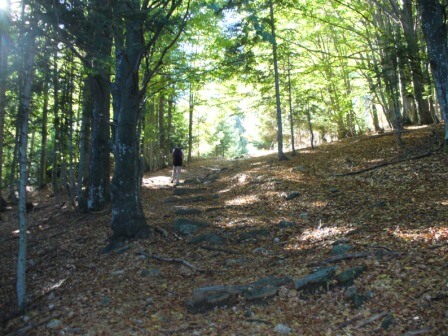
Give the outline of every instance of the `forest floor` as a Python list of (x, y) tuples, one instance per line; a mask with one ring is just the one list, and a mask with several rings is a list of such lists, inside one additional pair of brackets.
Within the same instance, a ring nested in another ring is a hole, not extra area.
[[(145, 175), (142, 192), (144, 210), (148, 224), (156, 231), (151, 239), (126, 241), (121, 248), (106, 254), (100, 252), (110, 237), (109, 211), (87, 214), (79, 214), (61, 198), (48, 197), (49, 192), (39, 191), (29, 195), (36, 207), (29, 215), (27, 289), (29, 296), (29, 308), (25, 315), (16, 315), (15, 275), (17, 248), (17, 222), (14, 208), (1, 214), (0, 229), (0, 334), (11, 335), (411, 335), (448, 335), (448, 156), (442, 153), (443, 128), (422, 127), (408, 130), (403, 134), (404, 145), (399, 148), (395, 134), (358, 137), (299, 151), (297, 156), (288, 155), (289, 160), (279, 162), (276, 155), (230, 160), (206, 160), (193, 163), (184, 172), (180, 185), (171, 185), (169, 169)], [(264, 279), (291, 279), (266, 292), (265, 297), (256, 299), (238, 290)], [(327, 279), (325, 285), (313, 290), (302, 290), (299, 283), (314, 272), (336, 266), (336, 275)], [(217, 307), (194, 305), (195, 297), (205, 286), (217, 286), (228, 293), (217, 292), (214, 298), (221, 304)], [(351, 285), (342, 285), (338, 274), (351, 269), (361, 269)]]

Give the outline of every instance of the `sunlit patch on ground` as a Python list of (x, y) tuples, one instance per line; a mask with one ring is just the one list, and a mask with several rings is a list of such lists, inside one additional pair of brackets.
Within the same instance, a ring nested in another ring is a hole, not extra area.
[(246, 205), (251, 204), (255, 202), (258, 202), (259, 200), (258, 196), (254, 195), (246, 195), (248, 196), (237, 197), (231, 200), (227, 201), (226, 200), (226, 205)]
[(336, 239), (343, 236), (352, 229), (349, 227), (322, 227), (324, 228), (307, 229), (299, 236), (294, 239), (294, 242), (284, 247), (288, 250), (293, 250), (302, 249), (303, 243), (317, 242), (328, 239)]
[(171, 176), (153, 176), (149, 177), (144, 177), (142, 181), (142, 186), (145, 187), (150, 188), (164, 186), (172, 185), (171, 180)]
[(427, 229), (417, 229), (413, 230), (398, 228), (393, 231), (393, 235), (401, 239), (408, 241), (418, 241), (438, 243), (443, 242), (448, 242), (448, 227), (432, 227)]

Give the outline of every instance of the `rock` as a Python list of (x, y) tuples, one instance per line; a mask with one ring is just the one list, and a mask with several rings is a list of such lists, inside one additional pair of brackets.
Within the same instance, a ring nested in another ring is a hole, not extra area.
[(382, 200), (378, 200), (380, 201), (376, 201), (373, 205), (373, 208), (385, 208), (387, 205), (386, 201)]
[(346, 296), (349, 300), (351, 300), (354, 305), (356, 308), (360, 308), (364, 303), (367, 299), (365, 296), (359, 294), (358, 291), (357, 287), (353, 286), (347, 289)]
[(269, 276), (260, 279), (248, 285), (251, 286), (269, 286), (278, 287), (287, 285), (293, 283), (293, 279), (290, 277), (286, 276), (278, 277), (273, 276)]
[(396, 324), (396, 321), (392, 313), (388, 313), (384, 318), (383, 322), (381, 324), (381, 328), (386, 330), (390, 328), (392, 326)]
[(110, 301), (110, 298), (108, 296), (104, 296), (101, 302), (102, 307), (103, 306), (105, 306), (109, 305)]
[(302, 219), (307, 220), (309, 219), (309, 214), (307, 213), (302, 213), (298, 216)]
[(250, 287), (246, 289), (243, 293), (246, 300), (251, 301), (262, 301), (267, 299), (276, 295), (278, 291), (278, 287), (268, 286), (258, 286), (254, 287)]
[(191, 194), (203, 192), (207, 190), (206, 188), (191, 188), (183, 187), (179, 187), (174, 189), (173, 194), (178, 196), (187, 195), (191, 195)]
[(57, 319), (54, 319), (47, 324), (47, 328), (52, 329), (60, 329), (62, 327), (62, 323), (61, 321)]
[(347, 244), (339, 244), (334, 246), (333, 247), (331, 253), (334, 256), (340, 255), (344, 255), (353, 248), (351, 245)]
[(327, 287), (329, 282), (333, 277), (337, 269), (336, 265), (331, 267), (321, 268), (314, 273), (307, 276), (296, 281), (294, 285), (296, 290), (303, 290), (308, 292), (312, 292), (317, 290), (322, 287)]
[(195, 233), (201, 229), (208, 227), (210, 225), (207, 223), (201, 222), (187, 219), (183, 218), (176, 218), (174, 222), (174, 230), (183, 235), (190, 235)]
[(159, 276), (161, 273), (162, 272), (158, 269), (151, 269), (147, 270), (143, 270), (141, 271), (141, 275), (142, 277), (146, 277), (150, 276), (152, 277)]
[(296, 227), (297, 225), (297, 223), (290, 221), (282, 221), (277, 224), (277, 225), (280, 229), (284, 229)]
[(297, 166), (292, 168), (291, 167), (290, 172), (306, 172), (307, 169), (303, 166)]
[(226, 262), (226, 266), (241, 265), (245, 264), (249, 261), (247, 259), (243, 258), (239, 258), (237, 259), (227, 259)]
[(365, 266), (359, 266), (357, 267), (351, 268), (341, 273), (336, 275), (336, 279), (341, 286), (351, 286), (354, 284), (354, 280), (358, 277), (365, 271), (367, 267)]
[(285, 199), (287, 200), (291, 200), (301, 195), (300, 194), (298, 191), (293, 191), (291, 192), (290, 193), (286, 195)]
[(184, 207), (180, 206), (174, 208), (174, 214), (177, 215), (193, 215), (200, 214), (201, 212), (201, 210), (194, 208)]
[(244, 232), (239, 235), (238, 240), (239, 242), (252, 241), (258, 241), (258, 238), (261, 236), (269, 236), (270, 233), (269, 230), (265, 229), (256, 229), (258, 230), (247, 231), (249, 232)]
[(275, 332), (281, 334), (287, 335), (290, 334), (293, 330), (289, 327), (287, 325), (281, 324), (277, 324), (274, 329)]
[(224, 244), (224, 239), (220, 236), (216, 234), (211, 233), (207, 233), (193, 238), (189, 240), (189, 243), (193, 244), (208, 243), (215, 245), (220, 245)]
[(273, 252), (264, 248), (260, 247), (256, 248), (251, 252), (255, 253), (267, 255), (272, 255), (273, 253)]
[(187, 302), (187, 306), (190, 311), (195, 312), (202, 312), (213, 308), (219, 306), (227, 305), (235, 301), (237, 296), (243, 293), (245, 286), (235, 286), (217, 285), (215, 286), (210, 286), (194, 289), (192, 299)]
[(331, 187), (330, 189), (329, 187), (329, 191), (332, 193), (338, 193), (339, 192), (339, 188), (335, 187)]

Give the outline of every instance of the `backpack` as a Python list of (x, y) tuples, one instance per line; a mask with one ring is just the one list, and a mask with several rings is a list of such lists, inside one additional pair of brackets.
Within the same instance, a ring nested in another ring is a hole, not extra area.
[(175, 148), (173, 152), (173, 164), (174, 166), (178, 166), (182, 165), (183, 154), (181, 149), (179, 148)]

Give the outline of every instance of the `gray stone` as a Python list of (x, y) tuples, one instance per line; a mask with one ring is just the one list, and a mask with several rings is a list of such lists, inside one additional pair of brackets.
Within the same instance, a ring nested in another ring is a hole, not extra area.
[(287, 200), (291, 200), (301, 195), (300, 194), (298, 191), (293, 191), (291, 192), (290, 193), (286, 195), (285, 199)]
[(347, 244), (340, 244), (333, 246), (331, 253), (334, 256), (347, 254), (346, 253), (349, 251), (353, 248), (351, 245)]
[(278, 223), (277, 226), (282, 229), (292, 228), (297, 226), (297, 223), (290, 221), (282, 221)]
[(201, 229), (205, 228), (209, 226), (209, 224), (203, 222), (191, 220), (183, 218), (176, 218), (174, 222), (174, 230), (183, 235), (191, 235), (195, 233)]
[(174, 208), (174, 214), (177, 215), (192, 215), (201, 214), (201, 210), (196, 208), (184, 207), (180, 206)]
[(269, 286), (278, 287), (286, 285), (291, 284), (293, 283), (293, 279), (290, 277), (286, 276), (278, 277), (273, 276), (269, 276), (260, 279), (248, 285), (251, 286)]
[(309, 214), (307, 213), (302, 213), (298, 216), (302, 219), (307, 220), (309, 219)]
[(249, 301), (260, 301), (265, 300), (272, 297), (276, 295), (278, 291), (278, 287), (268, 286), (258, 286), (254, 287), (248, 287), (243, 293), (245, 299)]
[(321, 268), (315, 272), (305, 277), (300, 279), (295, 282), (295, 290), (303, 290), (308, 292), (312, 292), (317, 290), (323, 287), (327, 287), (329, 282), (333, 277), (336, 271), (337, 267), (333, 266), (331, 267)]
[(378, 200), (380, 201), (376, 201), (373, 205), (373, 208), (385, 208), (387, 205), (386, 201), (382, 200)]
[(141, 271), (141, 275), (142, 277), (146, 277), (150, 276), (152, 277), (159, 276), (161, 273), (162, 272), (158, 269), (151, 269), (147, 270), (143, 270)]
[(110, 298), (108, 296), (104, 296), (101, 302), (102, 307), (103, 306), (105, 306), (109, 305), (110, 301)]
[(388, 313), (384, 318), (383, 322), (381, 324), (381, 328), (385, 329), (386, 330), (390, 328), (392, 326), (396, 324), (396, 321), (392, 313)]
[(281, 324), (277, 324), (274, 329), (274, 332), (281, 334), (287, 335), (293, 332), (293, 329), (287, 326), (288, 325)]
[(224, 239), (220, 236), (216, 234), (211, 233), (207, 233), (193, 238), (189, 240), (189, 243), (193, 244), (208, 243), (215, 245), (220, 245), (224, 244)]
[(361, 295), (358, 293), (358, 289), (354, 286), (347, 288), (346, 297), (350, 300), (351, 300), (354, 305), (356, 308), (360, 308), (364, 303), (367, 299), (365, 296)]
[(208, 189), (204, 188), (191, 188), (183, 187), (179, 187), (174, 189), (173, 194), (179, 196), (185, 195), (189, 195), (206, 191)]
[(354, 280), (358, 277), (365, 271), (367, 267), (365, 266), (360, 266), (352, 268), (351, 268), (341, 273), (336, 275), (336, 279), (338, 283), (342, 286), (351, 286), (354, 284)]
[(332, 187), (328, 190), (332, 193), (338, 193), (339, 192), (339, 188), (335, 187)]
[(47, 324), (47, 328), (52, 329), (60, 329), (62, 327), (62, 323), (61, 321), (57, 319), (54, 319)]
[(239, 258), (235, 259), (228, 259), (226, 260), (226, 264), (227, 266), (240, 265), (246, 264), (248, 261), (247, 259), (243, 258)]
[(256, 229), (258, 230), (247, 231), (249, 232), (244, 232), (239, 235), (238, 240), (239, 242), (250, 241), (257, 241), (260, 236), (269, 236), (270, 233), (269, 230), (265, 229)]

